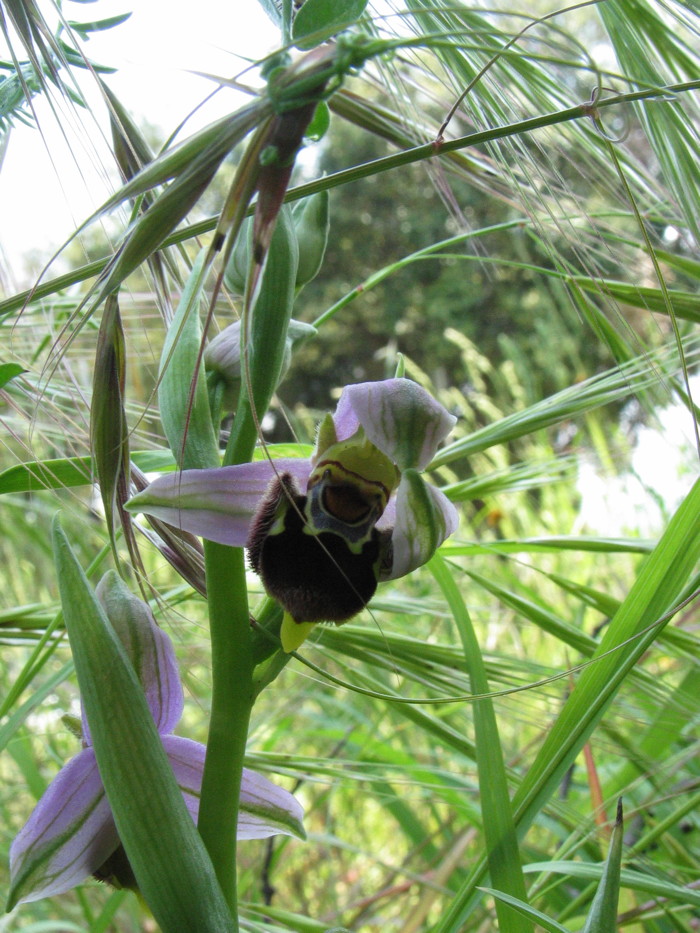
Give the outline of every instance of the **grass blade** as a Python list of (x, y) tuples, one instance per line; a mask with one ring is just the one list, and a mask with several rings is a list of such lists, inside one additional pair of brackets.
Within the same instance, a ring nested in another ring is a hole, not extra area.
[[(522, 872), (517, 837), (514, 824), (498, 730), (492, 700), (484, 699), (474, 704), (474, 724), (483, 827), (488, 851), (489, 872), (495, 887), (523, 901), (527, 900)], [(473, 691), (479, 694), (489, 693), (489, 687), (479, 645), (474, 632), (469, 614), (458, 586), (442, 558), (436, 554), (430, 562), (430, 568), (449, 605), (463, 645), (465, 666), (468, 670)], [(496, 910), (501, 928), (509, 933), (530, 933), (533, 929), (530, 919), (501, 900), (496, 901)]]

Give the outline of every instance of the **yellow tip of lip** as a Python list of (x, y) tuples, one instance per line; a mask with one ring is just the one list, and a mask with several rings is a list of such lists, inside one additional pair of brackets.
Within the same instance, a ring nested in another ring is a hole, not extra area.
[(280, 638), (284, 652), (288, 654), (296, 650), (301, 646), (317, 623), (311, 622), (296, 622), (287, 611), (285, 611), (280, 632)]

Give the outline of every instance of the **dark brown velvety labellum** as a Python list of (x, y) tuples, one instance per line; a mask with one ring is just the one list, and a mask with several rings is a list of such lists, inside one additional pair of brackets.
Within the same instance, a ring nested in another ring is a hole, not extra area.
[[(316, 531), (310, 527), (306, 513), (307, 497), (300, 493), (292, 477), (285, 473), (274, 481), (255, 518), (248, 543), (250, 565), (260, 576), (266, 589), (297, 622), (344, 622), (362, 610), (373, 596), (377, 586), (377, 571), (382, 541), (381, 534), (373, 527), (362, 547), (351, 548), (340, 532)], [(358, 506), (346, 489), (337, 489), (337, 493), (347, 509), (354, 514)]]

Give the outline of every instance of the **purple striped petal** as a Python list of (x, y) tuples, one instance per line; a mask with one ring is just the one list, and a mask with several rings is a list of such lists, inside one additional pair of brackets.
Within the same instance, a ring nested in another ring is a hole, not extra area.
[(252, 519), (273, 478), (283, 473), (292, 473), (304, 490), (311, 470), (308, 459), (284, 458), (271, 462), (266, 460), (206, 470), (188, 470), (163, 476), (157, 479), (127, 503), (128, 510), (152, 515), (178, 528), (219, 543), (241, 547), (246, 544)]
[(193, 821), (197, 822), (206, 749), (204, 745), (195, 741), (177, 736), (170, 735), (162, 737), (163, 745)]
[(368, 439), (401, 469), (425, 469), (435, 455), (439, 445), (455, 424), (457, 419), (415, 382), (404, 377), (376, 382), (368, 382), (346, 386), (343, 390), (333, 419), (339, 441), (353, 436), (358, 427), (362, 426)]
[(60, 771), (41, 798), (26, 824), (10, 847), (11, 904), (31, 901), (65, 892), (82, 882), (102, 865), (118, 846), (119, 840), (92, 749), (86, 747)]
[(238, 825), (238, 839), (264, 838), (276, 834), (283, 834), (305, 839), (303, 824), (304, 812), (302, 806), (291, 793), (278, 786), (263, 776), (249, 769), (243, 768)]
[[(173, 644), (166, 632), (159, 628), (149, 607), (129, 590), (114, 571), (109, 571), (102, 579), (96, 589), (96, 593), (105, 610), (110, 622), (126, 651), (144, 691), (148, 705), (160, 734), (170, 734), (180, 720), (184, 705), (184, 697)], [(83, 739), (91, 745), (86, 717), (83, 716)]]
[[(243, 769), (238, 826), (238, 840), (264, 838), (276, 834), (285, 834), (305, 838), (303, 826), (303, 809), (294, 796), (257, 773), (248, 769)], [(197, 822), (202, 778), (206, 748), (199, 743), (175, 736), (164, 736), (163, 744), (193, 820)]]
[(458, 529), (459, 515), (455, 507), (440, 490), (426, 483), (416, 471), (408, 470), (403, 474), (396, 496), (396, 523), (392, 532), (393, 557), (391, 571), (381, 579), (386, 580), (402, 577), (428, 561), (443, 541)]

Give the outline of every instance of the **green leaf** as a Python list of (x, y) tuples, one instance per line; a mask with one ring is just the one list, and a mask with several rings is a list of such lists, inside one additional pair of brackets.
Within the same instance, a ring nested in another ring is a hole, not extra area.
[(483, 575), (468, 571), (469, 576), (482, 587), (522, 616), (571, 647), (585, 655), (591, 655), (596, 646), (596, 641), (592, 637), (581, 631), (575, 626), (551, 612), (541, 605), (523, 597), (498, 583)]
[(1, 389), (12, 380), (26, 371), (21, 365), (14, 363), (7, 363), (3, 364), (0, 364), (0, 389)]
[[(609, 623), (590, 664), (581, 673), (559, 716), (553, 724), (513, 799), (515, 824), (521, 838), (560, 784), (562, 778), (600, 721), (612, 700), (639, 659), (654, 642), (667, 620), (666, 614), (684, 595), (688, 580), (700, 556), (700, 481), (698, 481), (674, 515), (658, 544), (646, 559), (630, 591)], [(458, 928), (472, 910), (476, 888), (486, 871), (486, 860), (482, 859), (474, 867), (435, 929), (435, 933), (445, 933)], [(563, 863), (576, 872), (580, 869), (573, 863)], [(621, 880), (626, 884), (624, 871)]]
[(603, 871), (583, 933), (609, 933), (616, 929), (617, 909), (619, 894), (623, 833), (622, 798), (618, 802), (616, 820), (612, 835), (609, 852)]
[(561, 481), (572, 474), (580, 466), (576, 457), (559, 457), (549, 461), (532, 461), (511, 465), (502, 469), (443, 486), (442, 490), (452, 502), (471, 500), (518, 490), (525, 490)]
[(204, 288), (207, 250), (202, 250), (194, 264), (166, 337), (161, 357), (158, 396), (162, 424), (172, 452), (181, 469), (215, 467), (219, 465), (218, 447), (212, 423), (203, 364), (200, 357), (202, 335), (199, 316), (199, 307)]
[[(8, 493), (21, 493), (51, 489), (57, 489), (89, 485), (93, 482), (93, 464), (91, 456), (69, 458), (60, 458), (34, 461), (18, 464), (0, 473), (0, 495)], [(163, 472), (177, 466), (169, 449), (161, 451), (137, 451), (132, 454), (132, 461), (144, 472)]]
[(681, 596), (688, 578), (700, 556), (700, 481), (698, 481), (675, 514), (654, 551), (647, 557), (633, 586), (606, 628), (604, 636), (594, 655), (595, 662), (582, 672), (562, 712), (554, 724), (516, 795), (516, 802), (523, 825), (528, 825), (552, 788), (556, 785), (600, 720), (610, 702), (637, 661), (654, 641), (662, 629), (664, 616)]
[(10, 741), (22, 727), (30, 714), (68, 678), (73, 673), (74, 667), (73, 662), (69, 661), (44, 681), (40, 686), (32, 685), (32, 692), (28, 691), (28, 697), (21, 704), (13, 706), (4, 701), (1, 712), (7, 717), (0, 728), (0, 751), (4, 751)]
[(363, 13), (368, 0), (307, 0), (295, 16), (292, 29), (293, 40), (299, 49), (309, 49), (318, 45), (335, 34), (353, 25)]
[(265, 105), (257, 102), (215, 122), (151, 161), (111, 197), (81, 226), (81, 230), (128, 199), (132, 199), (171, 179), (170, 183), (129, 229), (120, 248), (102, 269), (99, 277), (84, 300), (85, 318), (141, 264), (158, 249), (196, 203), (209, 184), (224, 158), (237, 143), (258, 123), (265, 111)]
[[(669, 374), (681, 371), (675, 346), (670, 344), (655, 353), (649, 353), (569, 387), (529, 406), (521, 411), (516, 411), (447, 445), (439, 451), (428, 467), (434, 469), (497, 444), (502, 444), (619, 400), (658, 382), (658, 367)], [(697, 346), (688, 342), (686, 353), (688, 367), (693, 365), (697, 357)]]
[(570, 535), (527, 538), (461, 545), (448, 543), (443, 545), (443, 551), (450, 556), (456, 555), (469, 556), (480, 554), (541, 553), (556, 553), (569, 550), (598, 553), (650, 553), (656, 544), (653, 540), (617, 538), (601, 538), (589, 536), (578, 536)]
[(89, 33), (103, 31), (112, 28), (121, 24), (126, 21), (131, 17), (132, 13), (128, 13), (112, 16), (104, 19), (87, 22), (80, 22), (69, 21), (68, 25), (84, 38), (89, 39)]
[[(600, 17), (607, 31), (609, 42), (625, 75), (638, 86), (662, 86), (669, 81), (697, 78), (697, 59), (693, 49), (685, 44), (682, 29), (672, 13), (668, 16), (654, 5), (638, 0), (617, 0), (613, 3), (602, 3), (599, 8)], [(700, 235), (700, 187), (697, 170), (697, 135), (694, 129), (697, 116), (692, 97), (687, 101), (678, 95), (673, 98), (635, 105), (636, 114), (647, 137), (646, 143), (654, 152), (666, 183), (684, 220), (696, 240)]]
[[(682, 904), (688, 904), (694, 907), (700, 907), (700, 891), (651, 876), (642, 872), (622, 868), (620, 875), (620, 884), (624, 888), (639, 892), (648, 897), (658, 897)], [(527, 873), (537, 873), (542, 872), (559, 874), (589, 881), (601, 880), (605, 869), (605, 865), (557, 860), (555, 861), (530, 863), (523, 869)]]
[[(526, 901), (526, 892), (499, 734), (492, 701), (484, 698), (473, 707), (476, 754), (481, 802), (483, 831), (485, 837), (490, 876), (495, 886), (522, 901)], [(447, 601), (461, 639), (464, 655), (464, 666), (468, 672), (472, 689), (475, 694), (487, 694), (490, 689), (479, 644), (468, 611), (458, 584), (440, 555), (436, 554), (430, 561), (429, 566)], [(497, 900), (496, 909), (501, 929), (514, 933), (532, 933), (533, 928), (530, 918)]]
[[(121, 174), (125, 180), (131, 179), (146, 165), (153, 161), (153, 153), (142, 133), (123, 104), (105, 82), (101, 82), (100, 87), (108, 102), (114, 152)], [(145, 196), (140, 207), (145, 210), (152, 204), (152, 198)]]
[(700, 321), (700, 295), (675, 289), (667, 289), (666, 294), (659, 288), (608, 280), (596, 281), (590, 278), (579, 276), (572, 280), (588, 291), (598, 294), (602, 291), (611, 298), (631, 306), (658, 313), (669, 314), (669, 301), (675, 314), (679, 317), (696, 323)]
[(543, 914), (543, 913), (525, 902), (506, 893), (489, 887), (481, 887), (478, 889), (491, 895), (496, 899), (508, 904), (512, 906), (524, 915), (534, 920), (549, 933), (572, 933), (567, 928)]
[(88, 485), (92, 482), (92, 457), (86, 457), (49, 459), (45, 461), (32, 461), (16, 465), (0, 473), (0, 494), (34, 491)]
[(62, 604), (83, 703), (89, 721), (95, 754), (119, 834), (143, 894), (164, 933), (193, 930), (217, 933), (235, 928), (201, 839), (190, 817), (157, 732), (142, 689), (123, 648), (76, 559), (65, 535), (56, 519), (53, 529), (54, 552)]

